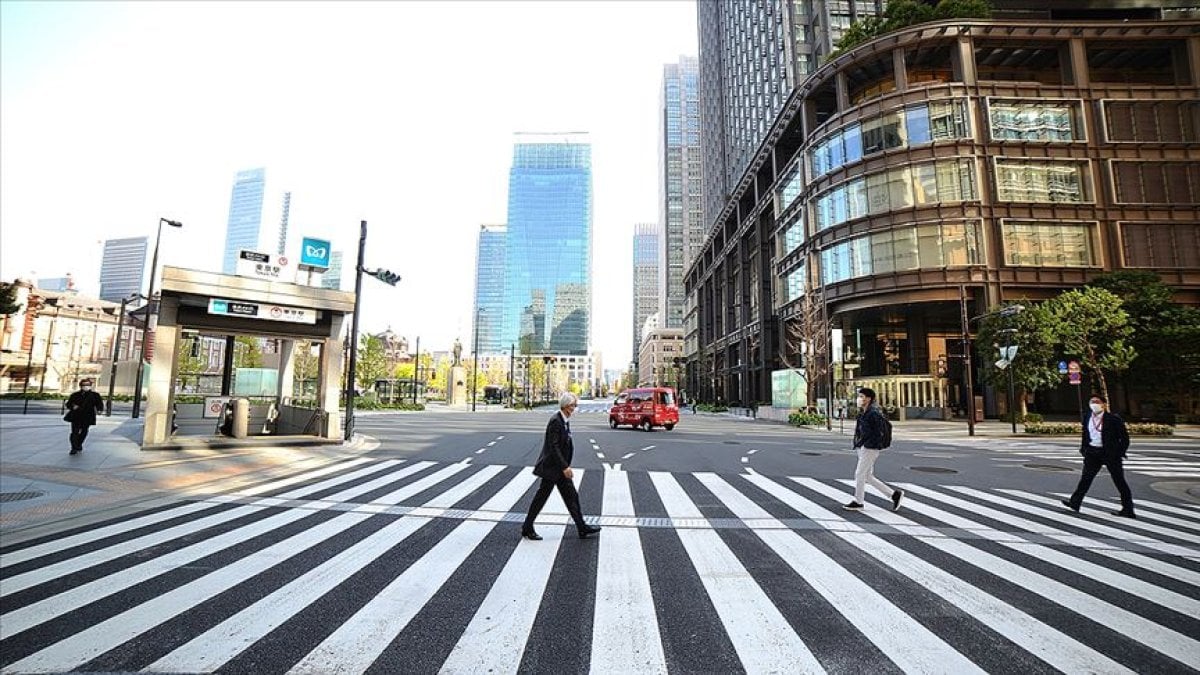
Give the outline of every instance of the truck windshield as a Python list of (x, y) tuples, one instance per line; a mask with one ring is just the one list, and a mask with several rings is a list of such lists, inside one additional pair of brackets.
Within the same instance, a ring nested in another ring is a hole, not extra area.
[(662, 392), (661, 397), (662, 405), (675, 405), (675, 398), (673, 392)]

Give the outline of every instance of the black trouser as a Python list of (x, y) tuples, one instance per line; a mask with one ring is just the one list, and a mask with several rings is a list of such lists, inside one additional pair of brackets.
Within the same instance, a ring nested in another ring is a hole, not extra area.
[(90, 425), (86, 423), (71, 422), (71, 428), (70, 441), (72, 450), (79, 451), (83, 450), (83, 443), (89, 433)]
[(1077, 487), (1069, 501), (1073, 508), (1079, 508), (1094, 479), (1102, 467), (1107, 466), (1113, 481), (1120, 495), (1122, 510), (1132, 512), (1133, 508), (1132, 494), (1124, 476), (1123, 467), (1123, 461), (1120, 456), (1110, 457), (1097, 457), (1085, 455), (1083, 471)]
[(578, 529), (582, 531), (587, 527), (582, 515), (579, 496), (572, 480), (561, 475), (555, 480), (543, 478), (534, 497), (523, 526), (524, 531), (532, 530), (534, 521), (546, 503), (552, 490), (556, 487)]

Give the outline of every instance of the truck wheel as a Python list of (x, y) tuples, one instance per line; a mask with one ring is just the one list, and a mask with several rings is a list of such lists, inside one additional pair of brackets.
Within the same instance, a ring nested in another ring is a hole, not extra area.
[(644, 418), (641, 422), (641, 429), (646, 432), (650, 432), (652, 430), (653, 426), (649, 418)]
[(612, 417), (611, 416), (609, 420), (610, 428), (615, 429), (618, 427), (618, 423), (616, 419), (617, 418)]
[(668, 423), (669, 424), (664, 425), (664, 427), (667, 431), (671, 431), (674, 427), (676, 425), (672, 424)]

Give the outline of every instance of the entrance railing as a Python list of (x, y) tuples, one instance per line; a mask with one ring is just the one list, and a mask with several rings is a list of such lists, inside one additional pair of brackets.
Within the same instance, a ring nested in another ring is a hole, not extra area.
[(948, 382), (946, 378), (929, 375), (890, 375), (858, 377), (844, 381), (848, 391), (852, 392), (862, 387), (868, 387), (876, 392), (878, 403), (884, 407), (904, 408), (908, 407), (927, 408), (944, 408), (948, 406)]

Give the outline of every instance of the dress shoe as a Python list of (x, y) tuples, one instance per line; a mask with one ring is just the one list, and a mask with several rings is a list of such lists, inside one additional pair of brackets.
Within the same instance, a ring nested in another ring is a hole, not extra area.
[(528, 539), (532, 540), (539, 541), (543, 539), (543, 537), (531, 529), (527, 530), (522, 530), (522, 537)]
[(1079, 513), (1080, 507), (1072, 504), (1069, 500), (1064, 499), (1060, 500), (1062, 504), (1069, 509), (1073, 511)]
[(865, 505), (853, 500), (845, 505), (843, 505), (843, 509), (850, 510), (859, 511), (863, 509)]
[(1132, 519), (1136, 519), (1135, 513), (1131, 510), (1123, 510), (1117, 510), (1112, 512), (1113, 515), (1120, 517), (1124, 517)]
[(593, 534), (597, 534), (603, 529), (599, 526), (589, 526), (584, 529), (579, 530), (578, 535), (580, 539), (586, 539)]
[(78, 449), (72, 449), (69, 453), (70, 455), (74, 455), (78, 454), (82, 451)]

